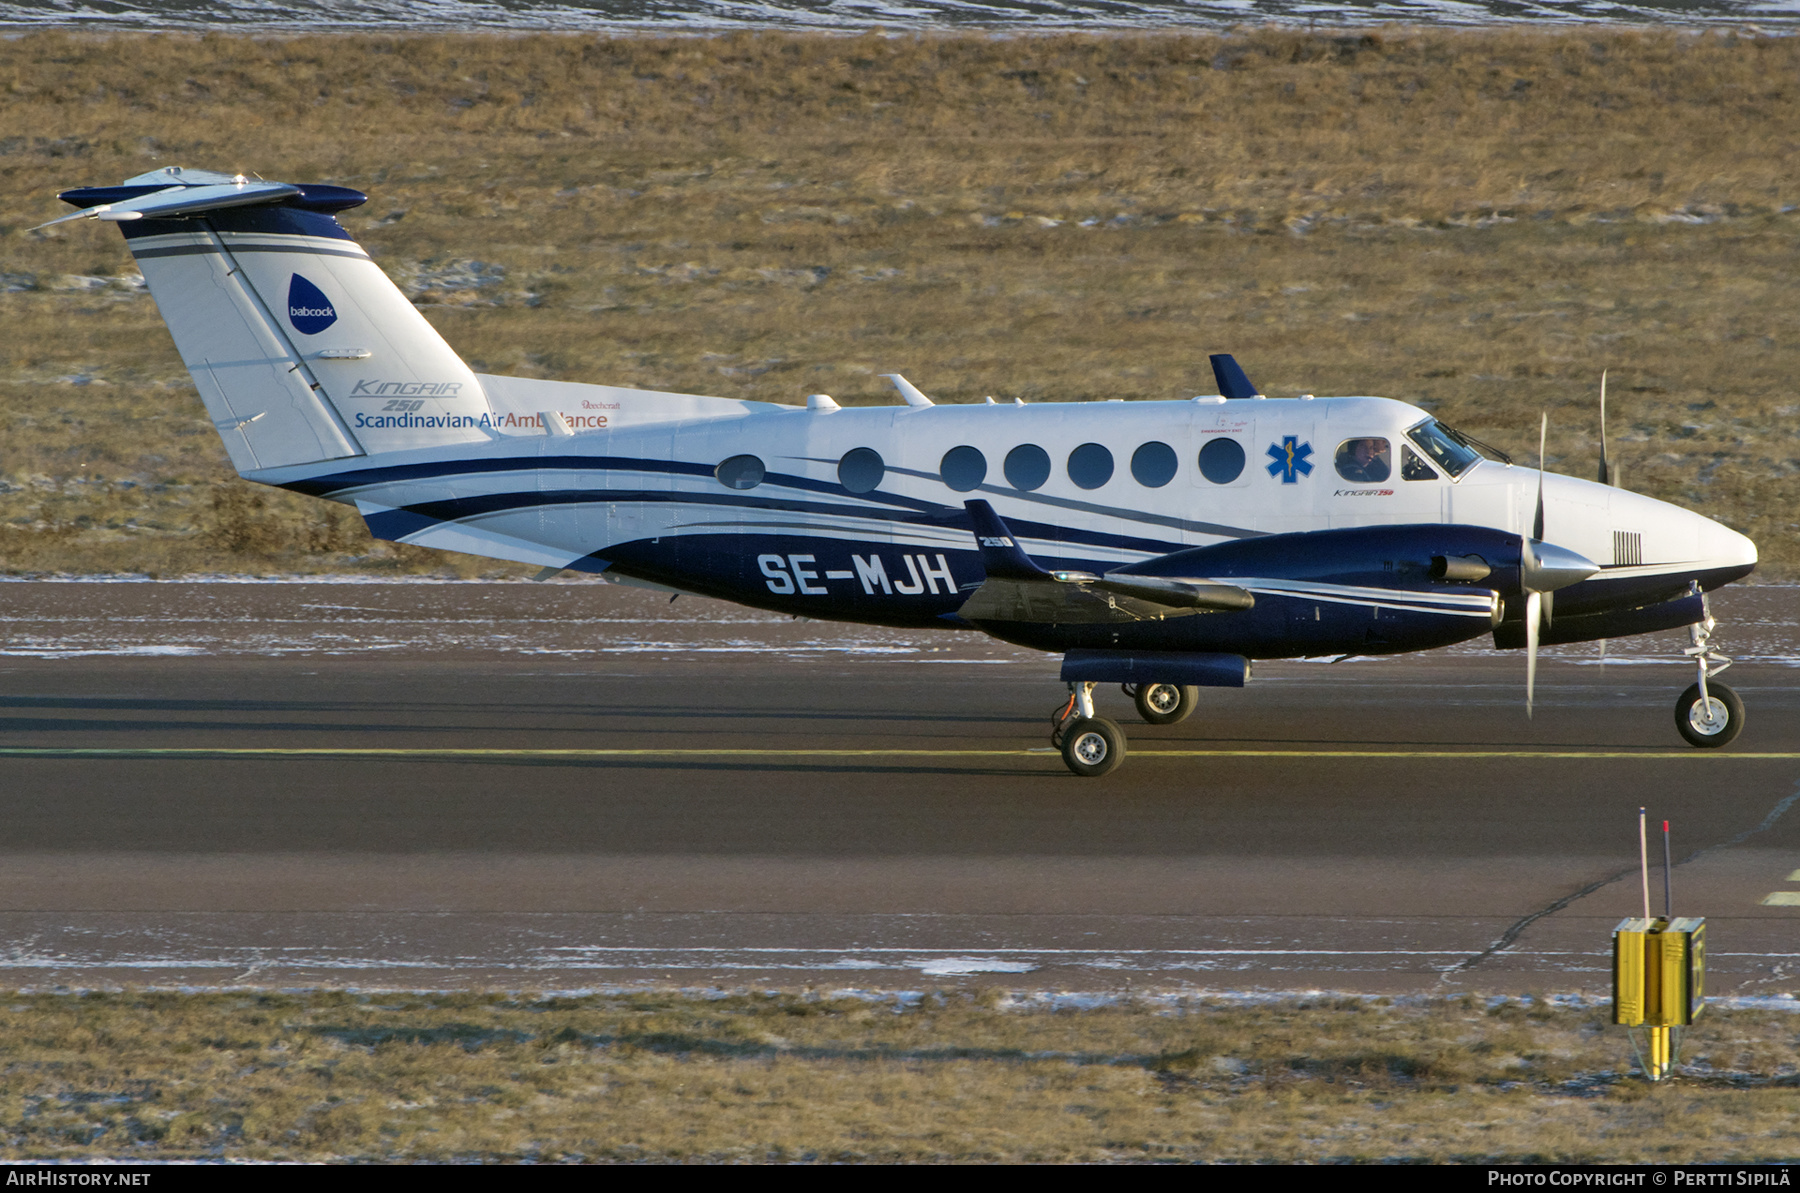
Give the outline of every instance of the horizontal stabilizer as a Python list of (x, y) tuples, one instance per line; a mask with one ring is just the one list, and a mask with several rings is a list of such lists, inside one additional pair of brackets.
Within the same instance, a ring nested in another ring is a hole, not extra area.
[(992, 579), (1050, 579), (1050, 574), (1034, 562), (1019, 546), (1006, 525), (986, 500), (974, 499), (965, 502), (965, 508), (969, 514), (978, 548), (987, 576)]
[(1209, 358), (1221, 395), (1229, 399), (1247, 399), (1259, 396), (1259, 392), (1232, 356), (1228, 354), (1213, 354)]
[(1168, 683), (1186, 686), (1243, 687), (1249, 675), (1249, 662), (1244, 656), (1232, 654), (1153, 651), (1120, 651), (1073, 649), (1065, 655), (1060, 677), (1065, 682), (1127, 683), (1134, 684)]
[(232, 182), (199, 186), (176, 184), (155, 192), (83, 209), (37, 226), (41, 228), (79, 219), (97, 219), (108, 222), (122, 222), (148, 218), (169, 218), (207, 211), (275, 201), (300, 194), (300, 188), (291, 184), (240, 178)]

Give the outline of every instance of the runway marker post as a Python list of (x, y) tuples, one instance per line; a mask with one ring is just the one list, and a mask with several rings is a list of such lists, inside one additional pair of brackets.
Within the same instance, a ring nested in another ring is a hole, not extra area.
[[(1703, 917), (1674, 918), (1672, 912), (1672, 851), (1669, 821), (1663, 821), (1665, 915), (1657, 920), (1649, 916), (1649, 900), (1646, 809), (1640, 808), (1640, 871), (1644, 916), (1622, 919), (1613, 933), (1613, 1022), (1626, 1027), (1640, 1067), (1647, 1079), (1656, 1083), (1666, 1079), (1677, 1061), (1684, 1031), (1704, 1007), (1705, 922)], [(1641, 1046), (1635, 1028), (1643, 1027), (1646, 1038)]]

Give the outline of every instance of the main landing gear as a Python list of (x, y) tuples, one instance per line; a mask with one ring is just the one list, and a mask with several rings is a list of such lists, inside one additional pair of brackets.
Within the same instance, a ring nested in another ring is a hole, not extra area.
[(1197, 706), (1199, 689), (1195, 686), (1185, 686), (1163, 683), (1153, 683), (1141, 685), (1122, 685), (1122, 690), (1133, 699), (1140, 717), (1148, 723), (1159, 725), (1174, 724), (1186, 719)]
[[(1060, 751), (1069, 770), (1081, 777), (1099, 777), (1116, 768), (1125, 756), (1127, 742), (1124, 733), (1114, 721), (1097, 715), (1093, 701), (1094, 682), (1071, 683), (1071, 696), (1052, 718), (1052, 744)], [(1140, 716), (1150, 724), (1164, 725), (1177, 723), (1193, 713), (1198, 701), (1198, 687), (1154, 683), (1139, 685), (1122, 685), (1122, 690), (1133, 699)]]
[(1115, 722), (1096, 715), (1093, 699), (1094, 682), (1072, 683), (1069, 701), (1053, 716), (1051, 742), (1058, 749), (1071, 772), (1080, 777), (1096, 777), (1109, 773), (1122, 762), (1126, 748), (1125, 735)]
[(1682, 653), (1694, 659), (1697, 667), (1697, 681), (1683, 692), (1676, 703), (1674, 715), (1677, 729), (1690, 745), (1700, 748), (1719, 748), (1734, 740), (1742, 730), (1745, 718), (1744, 703), (1731, 688), (1711, 680), (1731, 665), (1732, 660), (1710, 649), (1710, 636), (1717, 623), (1703, 603), (1705, 615), (1702, 621), (1689, 627), (1691, 645)]

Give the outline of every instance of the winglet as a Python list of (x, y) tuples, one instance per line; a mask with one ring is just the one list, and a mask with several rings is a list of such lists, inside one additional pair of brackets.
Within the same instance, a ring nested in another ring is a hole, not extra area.
[(1258, 397), (1259, 393), (1232, 355), (1227, 354), (1213, 354), (1209, 358), (1221, 395), (1229, 399), (1248, 399)]
[(1010, 530), (987, 501), (978, 499), (965, 502), (984, 569), (989, 579), (1050, 579), (1051, 575), (1037, 564), (1019, 547)]
[(881, 375), (891, 381), (906, 403), (912, 407), (929, 407), (934, 405), (931, 399), (920, 391), (902, 375), (896, 374)]

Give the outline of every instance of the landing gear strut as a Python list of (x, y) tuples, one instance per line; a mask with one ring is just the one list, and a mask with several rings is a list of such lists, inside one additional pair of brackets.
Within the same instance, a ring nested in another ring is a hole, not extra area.
[(1684, 691), (1676, 703), (1675, 720), (1678, 731), (1690, 745), (1700, 748), (1718, 748), (1730, 743), (1741, 731), (1745, 718), (1744, 703), (1731, 688), (1711, 680), (1731, 665), (1732, 660), (1710, 649), (1710, 636), (1717, 624), (1703, 598), (1703, 620), (1689, 627), (1691, 645), (1682, 652), (1695, 660), (1698, 680)]
[(1096, 715), (1092, 695), (1095, 684), (1091, 682), (1070, 683), (1071, 697), (1053, 718), (1052, 744), (1059, 749), (1068, 768), (1079, 777), (1098, 777), (1115, 769), (1124, 758), (1126, 747), (1125, 735), (1116, 723)]

